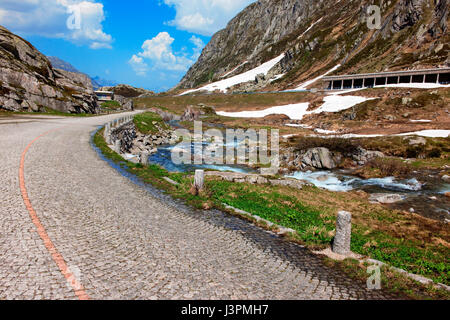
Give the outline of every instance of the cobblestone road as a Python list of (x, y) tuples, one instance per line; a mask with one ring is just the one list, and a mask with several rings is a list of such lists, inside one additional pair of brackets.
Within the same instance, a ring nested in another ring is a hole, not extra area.
[(100, 158), (90, 145), (90, 133), (114, 116), (87, 118), (57, 118), (30, 116), (20, 120), (0, 119), (1, 202), (0, 211), (0, 299), (77, 299), (74, 291), (61, 272), (38, 234), (25, 205), (19, 187), (19, 165), (22, 152), (30, 142), (43, 133), (55, 129), (37, 140), (28, 151), (25, 162), (25, 183), (31, 203), (52, 242), (83, 286), (91, 299), (379, 299), (393, 298), (382, 291), (370, 291), (365, 288), (365, 283), (352, 281), (339, 272), (324, 266), (318, 258), (296, 244), (287, 243), (276, 236), (237, 218), (216, 211), (206, 212), (192, 211), (156, 195), (126, 178)]

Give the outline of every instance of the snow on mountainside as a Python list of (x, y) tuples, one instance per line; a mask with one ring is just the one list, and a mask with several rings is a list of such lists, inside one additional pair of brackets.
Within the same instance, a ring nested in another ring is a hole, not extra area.
[(227, 79), (212, 83), (197, 89), (189, 90), (181, 94), (183, 95), (199, 91), (210, 91), (212, 92), (218, 90), (222, 92), (227, 92), (228, 88), (243, 83), (254, 80), (256, 76), (263, 74), (265, 76), (280, 60), (284, 58), (285, 54), (283, 54), (253, 69), (241, 74), (232, 77)]
[[(328, 71), (332, 74), (376, 72), (391, 70), (397, 70), (431, 68), (450, 65), (449, 47), (448, 18), (449, 0), (393, 0), (380, 3), (381, 24), (379, 29), (369, 29), (369, 20), (368, 7), (374, 3), (368, 0), (341, 0), (337, 6), (334, 0), (260, 0), (250, 5), (229, 22), (226, 28), (216, 33), (203, 51), (197, 62), (193, 65), (175, 89), (193, 89), (202, 87), (210, 92), (216, 89), (222, 91), (242, 92), (260, 90), (269, 91), (303, 89), (317, 80)], [(249, 79), (244, 83), (235, 81), (244, 75), (254, 75), (250, 71), (282, 55), (282, 59), (262, 77)]]

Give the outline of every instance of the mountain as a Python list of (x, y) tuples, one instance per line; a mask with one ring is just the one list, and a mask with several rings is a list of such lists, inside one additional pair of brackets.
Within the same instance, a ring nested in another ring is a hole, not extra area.
[(94, 95), (90, 79), (84, 75), (54, 68), (48, 59), (27, 41), (12, 33), (0, 25), (0, 109), (11, 111), (45, 111), (49, 109), (73, 113), (98, 113), (97, 99)]
[(69, 63), (57, 57), (49, 56), (47, 58), (51, 63), (54, 68), (60, 69), (71, 72), (78, 73), (82, 73)]
[[(49, 57), (47, 57), (53, 66), (55, 68), (71, 72), (77, 73), (84, 74), (78, 70), (73, 66), (69, 63), (57, 57), (47, 56)], [(94, 90), (98, 90), (102, 87), (109, 86), (116, 86), (118, 83), (114, 81), (110, 80), (106, 80), (101, 78), (97, 76), (93, 77), (86, 75), (91, 78), (92, 85)]]
[[(260, 0), (250, 5), (229, 22), (226, 28), (216, 33), (204, 49), (198, 60), (189, 70), (175, 89), (187, 89), (229, 78), (253, 69), (283, 54), (283, 58), (270, 70), (269, 75), (251, 82), (244, 86), (246, 90), (267, 88), (277, 90), (294, 88), (306, 80), (319, 76), (334, 68), (334, 74), (372, 72), (391, 70), (416, 69), (444, 66), (450, 64), (449, 51), (448, 14), (449, 0), (400, 0), (382, 1), (380, 29), (369, 29), (368, 19), (372, 23), (368, 10), (373, 1), (363, 0)], [(230, 89), (240, 90), (241, 85)]]
[(105, 87), (110, 86), (108, 87), (113, 87), (119, 84), (118, 82), (112, 80), (108, 80), (100, 78), (101, 77), (95, 76), (97, 77), (91, 77), (92, 83), (94, 87), (95, 90), (97, 90), (101, 88), (101, 87)]

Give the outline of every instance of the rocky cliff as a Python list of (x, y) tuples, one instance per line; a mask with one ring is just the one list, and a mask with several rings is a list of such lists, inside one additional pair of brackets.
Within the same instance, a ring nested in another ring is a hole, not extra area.
[(34, 47), (30, 43), (0, 26), (0, 109), (11, 111), (46, 111), (50, 109), (71, 113), (98, 113), (97, 99), (93, 93), (92, 85), (88, 77), (84, 75), (53, 68), (49, 60)]
[(197, 62), (193, 65), (179, 84), (176, 89), (193, 88), (203, 84), (234, 76), (249, 70), (283, 53), (285, 57), (274, 68), (277, 74), (285, 75), (273, 82), (256, 79), (254, 85), (255, 89), (267, 88), (280, 89), (288, 89), (299, 85), (302, 81), (324, 73), (339, 64), (342, 66), (334, 73), (351, 73), (433, 67), (449, 65), (448, 0), (394, 0), (375, 2), (381, 4), (381, 23), (378, 28), (369, 28), (368, 21), (373, 14), (367, 10), (374, 1), (362, 0), (259, 0), (248, 7), (230, 21), (226, 28), (216, 33), (203, 51)]

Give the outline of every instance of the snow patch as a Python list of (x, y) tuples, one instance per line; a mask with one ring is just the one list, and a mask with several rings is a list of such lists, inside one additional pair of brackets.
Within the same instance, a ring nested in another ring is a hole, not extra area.
[(248, 63), (248, 61), (246, 61), (244, 62), (224, 75), (219, 78), (224, 78), (231, 74), (241, 67)]
[(311, 80), (305, 82), (298, 87), (292, 90), (286, 90), (289, 91), (302, 91), (307, 90), (307, 87), (312, 84), (316, 82), (324, 77), (330, 73), (338, 69), (341, 65), (342, 64), (339, 64), (337, 65), (322, 75), (315, 78)]
[(355, 96), (329, 96), (324, 98), (325, 103), (317, 109), (312, 111), (307, 111), (310, 103), (288, 104), (290, 105), (277, 106), (262, 110), (256, 111), (226, 112), (217, 112), (218, 115), (229, 117), (242, 118), (261, 118), (271, 114), (282, 114), (286, 115), (293, 120), (302, 120), (305, 115), (312, 114), (316, 114), (324, 112), (338, 112), (353, 107), (353, 106), (368, 100), (375, 99)]
[(311, 113), (333, 112), (337, 112), (348, 109), (354, 106), (363, 102), (376, 99), (374, 98), (369, 98), (357, 96), (340, 96), (336, 95), (334, 96), (328, 96), (324, 98), (324, 104), (317, 109), (312, 111)]
[(208, 91), (212, 92), (218, 90), (226, 93), (229, 88), (235, 85), (251, 81), (254, 81), (256, 76), (260, 74), (266, 75), (272, 68), (284, 58), (285, 54), (284, 53), (279, 56), (253, 69), (241, 74), (219, 81), (206, 85), (197, 89), (194, 89), (183, 92), (180, 96), (195, 92), (202, 91)]
[(390, 135), (378, 134), (366, 134), (368, 135), (360, 134), (349, 134), (339, 135), (327, 136), (323, 136), (321, 137), (328, 138), (363, 138), (370, 138), (390, 136), (413, 136), (413, 135), (425, 137), (436, 138), (446, 138), (450, 136), (450, 130), (421, 130), (423, 131), (410, 132), (399, 134)]
[(318, 128), (314, 129), (315, 132), (322, 134), (331, 134), (336, 133), (336, 131), (330, 130), (326, 130)]
[(418, 120), (410, 120), (410, 122), (417, 123), (428, 123), (433, 121), (431, 120), (420, 119)]
[(306, 113), (309, 105), (309, 103), (305, 102), (307, 103), (292, 104), (280, 106), (277, 106), (262, 110), (254, 111), (230, 112), (217, 112), (217, 114), (223, 116), (227, 117), (244, 118), (262, 118), (269, 115), (274, 114), (282, 114), (287, 115), (290, 119), (297, 120), (301, 120)]
[(303, 37), (306, 33), (310, 31), (313, 27), (323, 19), (323, 17), (321, 18), (315, 22), (304, 32), (297, 38), (299, 38)]
[(270, 82), (276, 81), (277, 80), (281, 78), (286, 74), (284, 73), (282, 74), (281, 74), (274, 76), (271, 80), (270, 78)]
[(446, 138), (450, 136), (450, 130), (423, 130), (419, 131), (413, 132), (408, 133), (398, 134), (398, 136), (402, 136), (415, 135), (424, 137), (437, 138), (441, 137), (442, 138)]
[(298, 127), (308, 129), (312, 129), (312, 127), (308, 125), (304, 124), (286, 124), (286, 126), (291, 127)]

